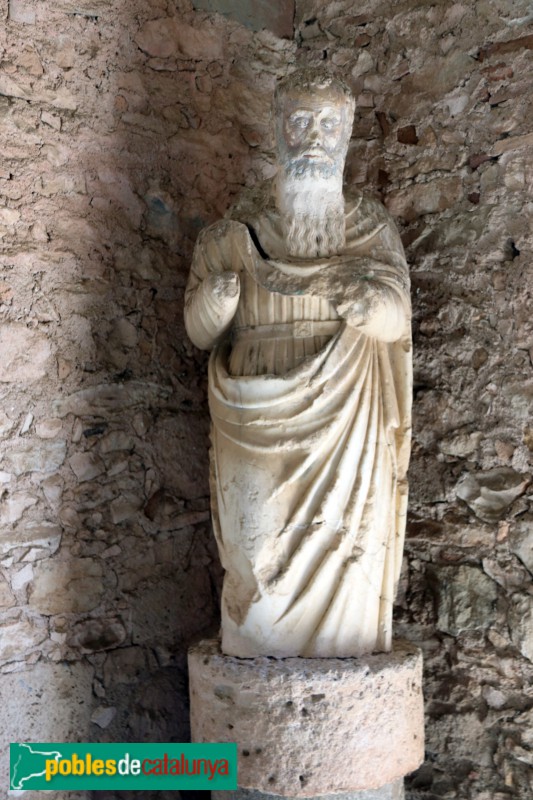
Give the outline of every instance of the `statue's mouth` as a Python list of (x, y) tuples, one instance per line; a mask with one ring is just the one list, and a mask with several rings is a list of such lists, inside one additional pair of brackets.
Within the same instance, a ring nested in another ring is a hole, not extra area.
[(315, 148), (310, 150), (305, 151), (301, 156), (306, 159), (320, 160), (330, 164), (331, 160), (326, 152), (321, 148)]

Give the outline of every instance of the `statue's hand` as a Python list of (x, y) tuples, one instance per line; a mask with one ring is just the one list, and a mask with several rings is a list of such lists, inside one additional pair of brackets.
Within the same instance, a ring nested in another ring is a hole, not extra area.
[(212, 327), (213, 335), (217, 337), (226, 331), (234, 318), (238, 306), (240, 294), (240, 282), (239, 275), (232, 271), (225, 271), (221, 273), (211, 273), (204, 281), (202, 287), (203, 296), (205, 300), (205, 307), (209, 321), (205, 319), (205, 323)]
[(337, 312), (342, 318), (346, 319), (349, 324), (355, 327), (361, 326), (368, 322), (372, 316), (379, 302), (379, 296), (375, 286), (369, 281), (358, 281), (347, 289), (341, 301), (337, 306)]
[(221, 331), (225, 329), (232, 320), (237, 310), (240, 294), (240, 279), (237, 273), (230, 271), (225, 271), (221, 273), (214, 273), (209, 275), (204, 282), (203, 287), (204, 294), (211, 309), (212, 316), (217, 328)]
[(208, 350), (225, 334), (230, 327), (238, 307), (240, 292), (240, 281), (237, 273), (229, 271), (217, 274), (213, 273), (197, 284), (195, 288), (186, 299), (185, 318), (186, 330), (193, 343), (201, 349)]
[(390, 342), (397, 341), (405, 332), (410, 319), (409, 310), (400, 294), (372, 279), (361, 279), (344, 289), (339, 301), (336, 306), (338, 314), (345, 319), (348, 325), (358, 329), (366, 335), (384, 342)]
[(239, 275), (235, 272), (229, 271), (225, 271), (221, 273), (213, 273), (208, 276), (204, 283), (206, 293), (209, 295), (212, 302), (222, 308), (228, 308), (232, 307), (236, 308), (240, 293), (240, 282)]

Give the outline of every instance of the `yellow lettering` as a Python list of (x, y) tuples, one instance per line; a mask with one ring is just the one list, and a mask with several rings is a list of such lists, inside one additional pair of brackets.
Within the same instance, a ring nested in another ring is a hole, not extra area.
[(100, 776), (103, 774), (104, 770), (104, 761), (100, 759), (97, 759), (93, 761), (92, 767), (92, 771), (94, 775)]
[(106, 775), (115, 775), (117, 771), (116, 760), (114, 759), (108, 759), (106, 762)]
[(77, 754), (74, 753), (71, 758), (72, 758), (72, 774), (77, 775), (83, 775), (85, 771), (85, 764), (83, 760), (79, 758)]
[(50, 781), (53, 776), (57, 774), (58, 770), (58, 762), (54, 759), (47, 759), (45, 763), (45, 775), (46, 781)]

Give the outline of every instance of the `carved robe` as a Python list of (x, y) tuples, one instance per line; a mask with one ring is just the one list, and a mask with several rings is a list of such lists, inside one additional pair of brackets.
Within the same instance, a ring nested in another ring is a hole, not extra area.
[[(407, 499), (406, 473), (409, 455), (411, 384), (410, 310), (408, 272), (399, 237), (386, 210), (375, 200), (359, 195), (346, 203), (346, 247), (339, 256), (313, 261), (292, 261), (286, 255), (282, 225), (273, 204), (241, 211), (239, 220), (224, 220), (203, 231), (197, 242), (186, 297), (186, 326), (193, 341), (205, 347), (213, 328), (211, 300), (202, 285), (211, 272), (236, 271), (241, 278), (239, 306), (230, 328), (215, 340), (209, 364), (209, 402), (212, 421), (212, 505), (214, 529), (225, 574), (222, 602), (222, 651), (239, 657), (267, 656), (346, 657), (391, 648), (392, 606), (401, 564)], [(368, 283), (374, 291), (370, 312), (364, 321), (352, 318), (349, 301)]]

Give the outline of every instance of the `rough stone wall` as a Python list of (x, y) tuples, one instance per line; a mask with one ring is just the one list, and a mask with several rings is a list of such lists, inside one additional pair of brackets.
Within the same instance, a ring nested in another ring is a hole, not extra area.
[(397, 630), (423, 647), (426, 661), (428, 761), (411, 781), (410, 798), (528, 799), (533, 723), (531, 682), (533, 653), (531, 461), (533, 457), (530, 222), (532, 17), (529, 2), (495, 0), (372, 2), (300, 0), (294, 40), (254, 31), (218, 14), (194, 10), (188, 0), (2, 0), (0, 39), (0, 233), (2, 244), (0, 287), (0, 655), (2, 782), (7, 771), (4, 743), (10, 740), (184, 740), (188, 732), (185, 659), (187, 642), (216, 625), (220, 571), (209, 529), (204, 357), (185, 340), (181, 312), (191, 250), (198, 230), (222, 215), (240, 190), (272, 172), (267, 107), (274, 82), (297, 59), (332, 62), (346, 75), (359, 101), (346, 179), (379, 193), (399, 222), (412, 269), (416, 366), (414, 438), (407, 554), (398, 603)]

